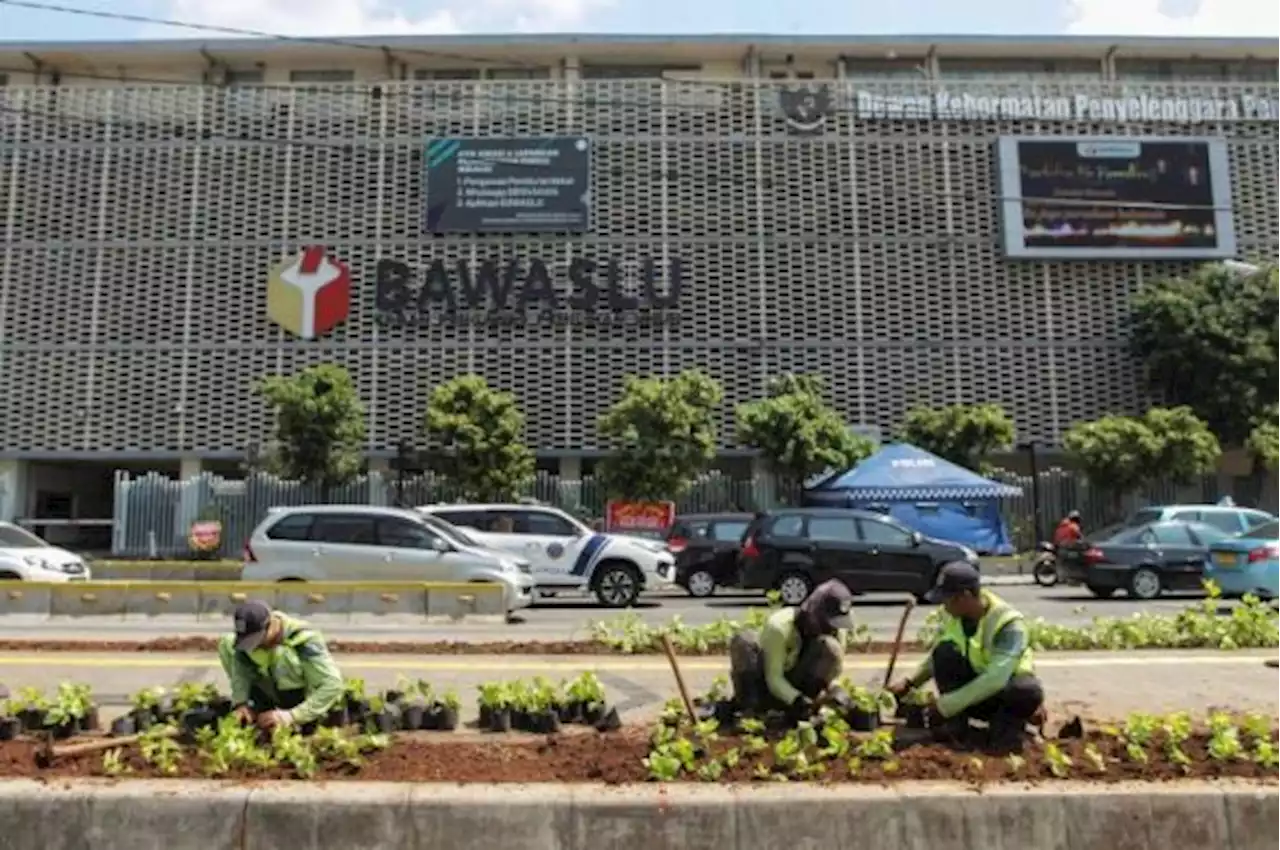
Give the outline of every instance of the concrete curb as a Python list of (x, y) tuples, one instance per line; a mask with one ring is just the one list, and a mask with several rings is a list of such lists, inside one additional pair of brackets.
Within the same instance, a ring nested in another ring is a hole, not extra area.
[(1100, 850), (1274, 850), (1280, 840), (1280, 799), (1276, 788), (1233, 783), (1175, 783), (1163, 785), (1048, 783), (1039, 787), (993, 786), (977, 791), (948, 784), (914, 783), (897, 786), (717, 786), (465, 785), (370, 783), (266, 783), (51, 781), (0, 781), (0, 811), (6, 812), (4, 850), (92, 847), (96, 850), (377, 850), (695, 850), (755, 850), (851, 848), (862, 850)]
[(342, 621), (376, 618), (411, 620), (417, 622), (505, 619), (505, 588), (498, 583), (362, 582), (248, 583), (211, 582), (94, 581), (58, 583), (6, 582), (0, 585), (0, 615), (59, 621), (64, 619), (173, 620), (225, 622), (234, 606), (248, 598), (258, 598), (290, 614)]

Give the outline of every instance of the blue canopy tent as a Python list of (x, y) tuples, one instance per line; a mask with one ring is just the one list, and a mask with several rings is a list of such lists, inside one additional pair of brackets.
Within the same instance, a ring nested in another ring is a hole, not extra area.
[(993, 481), (914, 446), (899, 443), (889, 445), (851, 469), (826, 477), (804, 492), (804, 504), (814, 506), (859, 508), (883, 511), (924, 535), (965, 545), (982, 554), (1010, 554), (1014, 549), (999, 509), (999, 498), (1021, 496), (1021, 488)]

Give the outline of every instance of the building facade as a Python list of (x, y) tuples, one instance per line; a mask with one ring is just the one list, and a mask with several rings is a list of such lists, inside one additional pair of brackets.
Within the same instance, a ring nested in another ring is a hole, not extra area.
[[(1219, 256), (1274, 258), (1277, 253), (1277, 44), (1272, 40), (591, 38), (394, 38), (343, 43), (262, 41), (0, 46), (0, 411), (0, 452), (12, 484), (44, 462), (198, 464), (238, 458), (267, 438), (267, 414), (251, 390), (257, 378), (330, 361), (350, 369), (369, 408), (369, 453), (384, 456), (418, 437), (428, 392), (439, 382), (471, 371), (516, 394), (528, 418), (528, 439), (545, 458), (590, 456), (597, 449), (595, 423), (629, 373), (667, 374), (699, 366), (725, 387), (724, 448), (732, 451), (732, 412), (781, 372), (820, 372), (848, 422), (887, 434), (911, 405), (998, 402), (1016, 419), (1019, 439), (1053, 447), (1072, 423), (1112, 412), (1137, 412), (1148, 402), (1124, 335), (1128, 299), (1145, 279), (1188, 271), (1197, 260), (1083, 251), (1069, 259), (1007, 256), (1007, 221), (1032, 190), (1008, 187), (1001, 137), (1219, 140), (1226, 171), (1213, 166), (1214, 206), (1235, 228)], [(575, 175), (505, 183), (504, 196), (469, 208), (521, 206), (512, 184), (554, 194), (579, 180), (583, 221), (501, 227), (501, 209), (476, 229), (433, 231), (433, 169), (444, 142), (483, 152), (479, 140), (580, 143)]]

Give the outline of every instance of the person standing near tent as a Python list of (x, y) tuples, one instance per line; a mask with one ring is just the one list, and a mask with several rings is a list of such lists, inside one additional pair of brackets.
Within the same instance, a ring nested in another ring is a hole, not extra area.
[(889, 688), (898, 698), (933, 679), (939, 694), (929, 707), (929, 727), (939, 743), (962, 745), (974, 743), (971, 718), (989, 723), (986, 745), (996, 750), (1013, 751), (1022, 749), (1028, 724), (1042, 727), (1045, 720), (1043, 687), (1036, 675), (1028, 630), (1022, 614), (981, 585), (980, 573), (973, 565), (958, 561), (943, 565), (935, 587), (926, 594), (926, 601), (944, 604), (945, 615), (930, 653), (913, 674)]

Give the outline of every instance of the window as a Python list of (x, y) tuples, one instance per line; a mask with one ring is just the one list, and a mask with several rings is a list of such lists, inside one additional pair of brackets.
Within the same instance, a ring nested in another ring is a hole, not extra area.
[(0, 87), (6, 86), (8, 83), (8, 74), (0, 74)]
[(1193, 522), (1200, 520), (1200, 512), (1196, 510), (1185, 510), (1176, 512), (1169, 517), (1170, 520), (1177, 521)]
[(863, 541), (873, 545), (908, 546), (911, 542), (910, 534), (904, 530), (887, 522), (879, 521), (867, 518), (859, 519), (859, 524)]
[(529, 67), (525, 68), (492, 68), (487, 71), (486, 78), (490, 80), (501, 81), (544, 80), (551, 78), (550, 69), (542, 67)]
[(875, 60), (861, 59), (845, 59), (844, 64), (844, 71), (846, 79), (906, 79), (923, 80), (927, 78), (928, 61), (925, 57)]
[(850, 517), (811, 517), (808, 524), (808, 536), (810, 540), (844, 543), (859, 542), (858, 534), (854, 519)]
[(341, 69), (320, 69), (318, 70), (295, 70), (290, 73), (290, 81), (296, 83), (341, 83), (354, 81), (354, 71)]
[(456, 68), (454, 69), (416, 69), (413, 76), (415, 80), (454, 81), (466, 81), (479, 80), (482, 76), (479, 68)]
[(9, 524), (0, 524), (0, 547), (11, 548), (44, 548), (50, 545), (35, 535), (17, 526)]
[(1162, 512), (1160, 508), (1151, 508), (1137, 511), (1130, 520), (1130, 526), (1144, 525), (1160, 520)]
[(1210, 545), (1226, 539), (1238, 531), (1238, 524), (1227, 532), (1221, 529), (1205, 523), (1195, 523), (1188, 526), (1193, 537), (1193, 541), (1202, 545)]
[(669, 534), (670, 537), (686, 539), (707, 539), (710, 528), (708, 522), (694, 522), (682, 521), (675, 524)]
[(1193, 541), (1185, 525), (1176, 525), (1160, 523), (1150, 527), (1149, 532), (1153, 541), (1161, 545), (1178, 546), (1193, 545)]
[(770, 529), (770, 534), (774, 536), (787, 537), (803, 537), (804, 522), (803, 517), (799, 515), (785, 515), (775, 519)]
[(941, 59), (939, 65), (941, 77), (992, 80), (1016, 80), (1028, 78), (1085, 78), (1102, 79), (1102, 66), (1100, 60), (1045, 60), (1010, 58), (986, 58), (982, 59)]
[(572, 536), (578, 533), (578, 528), (560, 515), (541, 511), (518, 511), (510, 512), (515, 524), (514, 532), (520, 534), (563, 536)]
[(722, 521), (711, 525), (709, 537), (717, 541), (733, 542), (740, 541), (744, 536), (749, 525), (748, 521)]
[(701, 71), (701, 65), (679, 66), (617, 65), (595, 65), (585, 64), (580, 67), (580, 78), (586, 80), (627, 79), (662, 79), (667, 72), (677, 73), (681, 72), (694, 73)]
[(1235, 511), (1203, 511), (1198, 519), (1200, 523), (1211, 526), (1222, 531), (1227, 534), (1234, 534), (1240, 531), (1242, 527), (1241, 516)]
[(434, 512), (433, 515), (446, 522), (459, 527), (469, 527), (484, 531), (489, 530), (491, 519), (487, 511), (467, 510), (455, 510)]
[(262, 69), (248, 70), (232, 70), (228, 69), (225, 75), (225, 84), (229, 86), (262, 84), (264, 81), (264, 73)]
[(390, 517), (377, 519), (377, 540), (380, 545), (402, 548), (427, 549), (438, 548), (440, 542), (438, 537), (423, 525), (399, 517)]
[(315, 541), (335, 544), (370, 545), (376, 543), (375, 518), (371, 516), (358, 515), (322, 514), (314, 517), (310, 538)]
[(1251, 528), (1242, 535), (1251, 538), (1271, 540), (1280, 539), (1280, 522), (1273, 520), (1271, 522), (1256, 526)]
[(768, 75), (771, 80), (780, 81), (784, 81), (792, 79), (799, 80), (814, 80), (816, 75), (811, 71), (798, 71), (792, 72), (780, 70), (769, 71)]
[(314, 517), (310, 514), (300, 513), (285, 516), (269, 528), (265, 534), (271, 540), (300, 541), (308, 540)]

